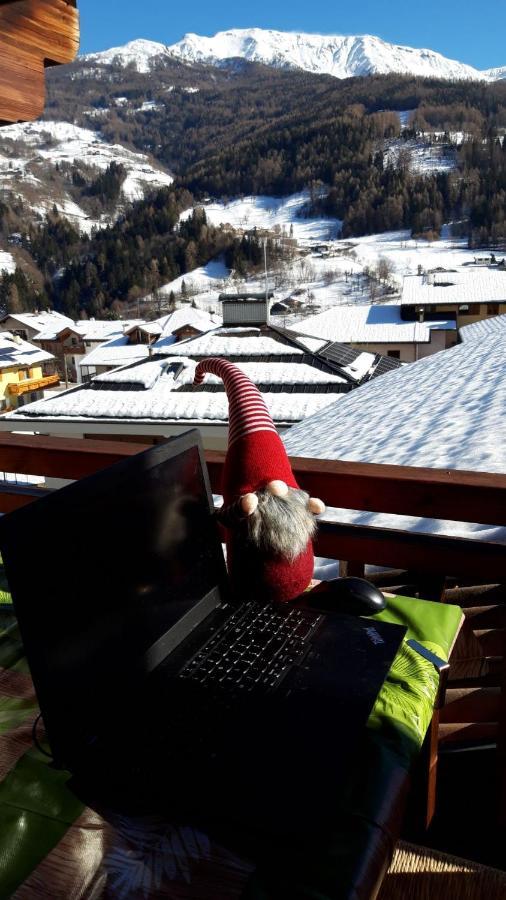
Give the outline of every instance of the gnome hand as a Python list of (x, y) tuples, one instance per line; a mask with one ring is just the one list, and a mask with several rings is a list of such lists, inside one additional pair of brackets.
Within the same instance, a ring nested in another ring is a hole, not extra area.
[[(232, 528), (240, 523), (242, 523), (255, 513), (258, 509), (259, 501), (257, 493), (250, 492), (241, 496), (233, 503), (223, 507), (216, 512), (217, 520), (225, 527)], [(289, 493), (289, 488), (285, 482), (281, 480), (274, 480), (266, 484), (264, 490), (275, 497), (286, 498)], [(325, 504), (318, 498), (309, 497), (307, 503), (307, 509), (314, 515), (322, 514), (325, 510)]]

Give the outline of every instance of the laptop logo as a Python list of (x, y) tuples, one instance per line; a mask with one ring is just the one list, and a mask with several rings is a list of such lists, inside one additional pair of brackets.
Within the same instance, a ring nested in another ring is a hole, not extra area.
[(371, 641), (374, 645), (383, 644), (386, 642), (384, 640), (374, 627), (366, 628), (366, 632)]

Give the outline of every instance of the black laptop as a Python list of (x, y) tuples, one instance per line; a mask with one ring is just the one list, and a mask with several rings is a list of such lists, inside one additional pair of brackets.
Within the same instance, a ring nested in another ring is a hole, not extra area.
[(246, 602), (230, 593), (199, 431), (192, 430), (57, 491), (0, 519), (0, 545), (24, 644), (55, 765), (69, 769), (86, 795), (135, 809), (160, 809), (177, 818), (255, 823), (268, 819), (274, 832), (296, 830), (309, 815), (321, 819), (331, 813), (372, 706), (405, 633), (404, 628), (365, 619), (298, 608), (296, 604), (272, 606), (259, 597)]

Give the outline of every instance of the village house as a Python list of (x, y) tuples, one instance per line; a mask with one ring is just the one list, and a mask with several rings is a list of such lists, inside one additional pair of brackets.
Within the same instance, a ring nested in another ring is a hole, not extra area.
[(506, 313), (506, 269), (501, 266), (478, 266), (466, 267), (462, 266), (452, 270), (434, 271), (419, 275), (404, 276), (402, 293), (397, 302), (401, 309), (401, 317), (405, 320), (429, 321), (444, 318), (453, 318), (458, 329), (466, 325), (490, 316)]
[(87, 382), (96, 375), (104, 374), (119, 366), (144, 360), (175, 343), (199, 336), (219, 326), (222, 321), (221, 317), (190, 307), (183, 307), (150, 322), (137, 322), (125, 327), (123, 331), (95, 347), (78, 361), (78, 382)]
[(457, 343), (455, 320), (443, 316), (438, 320), (428, 321), (406, 320), (402, 317), (400, 307), (390, 304), (376, 305), (354, 305), (333, 307), (292, 326), (290, 332), (321, 339), (322, 344), (337, 342), (348, 344), (360, 351), (376, 354), (405, 362), (412, 362), (420, 358), (431, 355)]
[[(200, 428), (206, 448), (221, 449), (226, 446), (228, 430), (228, 402), (222, 381), (210, 375), (201, 387), (192, 385), (196, 362), (211, 356), (219, 356), (237, 364), (261, 390), (280, 434), (343, 396), (353, 388), (399, 363), (339, 344), (318, 348), (321, 342), (301, 339), (284, 330), (267, 324), (269, 303), (263, 302), (263, 315), (257, 309), (260, 299), (253, 304), (237, 298), (223, 305), (224, 325), (185, 341), (176, 341), (172, 332), (166, 331), (150, 344), (128, 343), (128, 334), (118, 336), (90, 354), (88, 362), (101, 359), (104, 368), (81, 386), (26, 408), (16, 419), (5, 420), (6, 428), (33, 429), (46, 434), (112, 438), (128, 434), (148, 442), (182, 432), (193, 425)], [(247, 324), (249, 314), (256, 324)], [(236, 326), (239, 318), (244, 324)]]
[(17, 409), (27, 403), (42, 399), (44, 389), (58, 384), (59, 379), (57, 374), (44, 374), (44, 368), (54, 364), (54, 358), (48, 353), (22, 339), (19, 335), (6, 331), (0, 333), (0, 411), (4, 412)]

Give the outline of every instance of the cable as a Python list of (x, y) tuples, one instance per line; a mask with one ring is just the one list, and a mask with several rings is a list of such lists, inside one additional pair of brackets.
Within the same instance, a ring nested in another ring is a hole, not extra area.
[(48, 752), (42, 747), (37, 738), (36, 731), (38, 723), (42, 716), (40, 712), (34, 721), (32, 728), (32, 738), (33, 742), (38, 750), (44, 755), (52, 759), (52, 754)]

